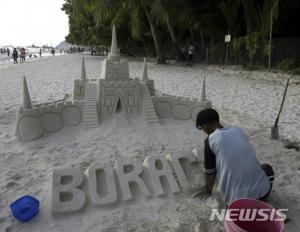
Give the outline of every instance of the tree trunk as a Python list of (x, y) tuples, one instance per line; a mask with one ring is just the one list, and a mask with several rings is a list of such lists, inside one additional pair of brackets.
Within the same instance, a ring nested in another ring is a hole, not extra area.
[(201, 42), (201, 52), (200, 50), (201, 54), (201, 58), (203, 59), (206, 57), (205, 53), (206, 55), (206, 51), (204, 42), (204, 38), (201, 26), (200, 28), (200, 32)]
[(253, 28), (252, 24), (252, 20), (251, 16), (247, 15), (246, 19), (247, 21), (247, 35), (249, 36), (252, 32), (253, 31), (252, 26)]
[(185, 60), (185, 58), (181, 50), (178, 42), (173, 29), (171, 24), (170, 23), (169, 18), (167, 18), (167, 25), (171, 38), (176, 50), (177, 50), (177, 60)]
[(246, 17), (247, 30), (247, 34), (248, 36), (252, 33), (253, 29), (252, 17), (251, 14), (253, 7), (253, 2), (252, 4), (251, 0), (245, 0), (241, 1), (243, 2), (244, 8), (244, 13)]
[(157, 62), (158, 64), (162, 64), (165, 63), (165, 59), (163, 58), (161, 45), (159, 35), (157, 31), (155, 26), (154, 21), (146, 7), (145, 5), (144, 8), (151, 31), (155, 46), (157, 55)]

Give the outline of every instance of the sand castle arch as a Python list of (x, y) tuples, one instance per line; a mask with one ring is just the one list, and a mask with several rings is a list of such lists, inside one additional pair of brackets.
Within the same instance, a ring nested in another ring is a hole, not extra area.
[[(154, 89), (154, 81), (148, 77), (146, 59), (144, 61), (142, 73), (140, 78), (130, 78), (128, 60), (124, 59), (119, 55), (117, 47), (117, 38), (115, 26), (112, 27), (112, 38), (111, 51), (108, 56), (102, 63), (101, 75), (99, 79), (89, 79), (86, 73), (85, 60), (82, 59), (80, 78), (75, 80), (72, 94), (67, 94), (60, 100), (33, 105), (30, 98), (30, 93), (25, 76), (23, 82), (23, 105), (17, 110), (16, 125), (16, 135), (23, 141), (29, 141), (37, 139), (46, 134), (50, 134), (58, 131), (66, 127), (83, 125), (86, 129), (99, 127), (111, 120), (107, 120), (120, 113), (124, 115), (123, 121), (133, 122), (138, 119), (144, 123), (150, 125), (159, 125), (160, 118), (174, 118), (180, 120), (195, 120), (198, 112), (203, 109), (211, 107), (211, 102), (206, 99), (205, 88), (205, 79), (203, 79), (198, 98), (187, 98), (168, 95)], [(114, 126), (120, 126), (117, 122)]]
[(116, 99), (115, 103), (112, 109), (114, 110), (110, 113), (119, 113), (123, 112), (127, 113), (127, 111), (122, 99), (122, 98), (119, 94), (116, 98)]

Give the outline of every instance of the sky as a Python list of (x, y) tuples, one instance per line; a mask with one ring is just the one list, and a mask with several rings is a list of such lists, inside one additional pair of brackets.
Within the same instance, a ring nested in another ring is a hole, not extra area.
[(25, 46), (34, 44), (38, 46), (47, 45), (55, 46), (65, 40), (65, 36), (67, 35), (69, 30), (68, 25), (68, 16), (61, 10), (64, 0), (0, 0), (0, 46), (9, 45), (19, 46), (21, 45)]

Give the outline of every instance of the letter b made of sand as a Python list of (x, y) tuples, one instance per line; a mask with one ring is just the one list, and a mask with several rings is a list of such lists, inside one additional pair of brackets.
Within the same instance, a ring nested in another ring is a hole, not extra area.
[(80, 168), (68, 168), (62, 169), (54, 170), (52, 178), (52, 213), (58, 213), (73, 212), (82, 209), (86, 201), (86, 197), (85, 193), (81, 190), (79, 188), (83, 182), (84, 177), (81, 172)]

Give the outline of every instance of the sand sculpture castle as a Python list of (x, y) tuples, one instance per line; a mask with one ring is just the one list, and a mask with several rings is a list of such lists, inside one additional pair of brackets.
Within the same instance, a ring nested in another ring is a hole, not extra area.
[(59, 131), (65, 127), (82, 126), (86, 128), (95, 128), (99, 127), (107, 121), (113, 121), (113, 125), (117, 127), (125, 127), (133, 125), (135, 120), (141, 121), (147, 124), (159, 124), (159, 118), (174, 118), (180, 120), (194, 120), (198, 112), (203, 109), (211, 106), (211, 102), (205, 99), (205, 79), (203, 78), (201, 91), (199, 98), (186, 98), (167, 95), (154, 90), (154, 81), (148, 78), (146, 61), (144, 59), (142, 78), (130, 78), (128, 62), (126, 59), (122, 59), (118, 53), (115, 27), (113, 25), (112, 36), (111, 51), (107, 58), (103, 61), (103, 65), (101, 71), (101, 75), (99, 79), (87, 79), (84, 58), (82, 61), (81, 78), (74, 81), (74, 88), (72, 94), (66, 94), (64, 98), (54, 102), (50, 102), (42, 104), (32, 105), (28, 88), (25, 76), (23, 82), (23, 105), (17, 110), (16, 133), (23, 141), (29, 141), (37, 139), (46, 134), (50, 134)]

